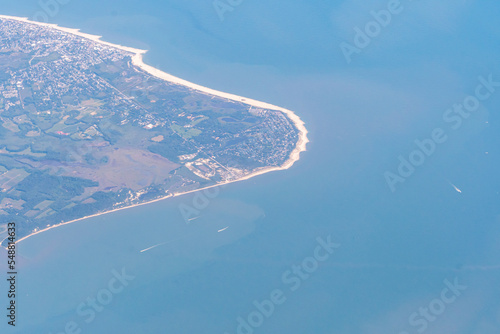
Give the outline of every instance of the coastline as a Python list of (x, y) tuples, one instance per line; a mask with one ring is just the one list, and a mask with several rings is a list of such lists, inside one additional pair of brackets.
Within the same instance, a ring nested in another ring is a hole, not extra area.
[(53, 24), (31, 21), (27, 18), (3, 15), (0, 15), (0, 19), (13, 20), (46, 27), (78, 36), (113, 48), (132, 53), (132, 63), (147, 73), (158, 78), (171, 83), (185, 86), (191, 89), (211, 95), (220, 97), (252, 106), (264, 109), (274, 110), (283, 112), (299, 131), (299, 138), (295, 148), (290, 154), (289, 158), (281, 166), (267, 167), (259, 169), (239, 179), (235, 180), (218, 183), (210, 186), (184, 192), (171, 194), (157, 199), (106, 211), (87, 216), (63, 223), (53, 225), (30, 234), (16, 241), (16, 244), (33, 236), (55, 228), (98, 216), (155, 202), (195, 192), (236, 182), (247, 180), (253, 177), (271, 172), (289, 169), (296, 162), (300, 159), (300, 153), (306, 152), (306, 146), (309, 141), (307, 136), (308, 132), (303, 121), (293, 111), (264, 102), (232, 94), (219, 91), (193, 83), (183, 79), (176, 77), (144, 63), (143, 56), (147, 51), (119, 45), (103, 41), (100, 36), (83, 33), (78, 29), (66, 28)]

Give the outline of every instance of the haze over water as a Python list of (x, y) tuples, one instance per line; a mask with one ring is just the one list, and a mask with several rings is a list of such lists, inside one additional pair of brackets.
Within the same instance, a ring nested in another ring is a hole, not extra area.
[[(293, 168), (225, 186), (207, 205), (191, 194), (94, 218), (45, 232), (19, 244), (20, 271), (18, 327), (11, 333), (60, 333), (73, 320), (84, 333), (237, 333), (238, 317), (245, 318), (257, 309), (253, 302), (269, 299), (273, 290), (281, 290), (286, 298), (254, 333), (374, 334), (415, 333), (422, 327), (409, 323), (411, 315), (440, 297), (447, 283), (457, 279), (466, 289), (428, 324), (424, 333), (498, 333), (500, 326), (500, 288), (499, 151), (500, 88), (455, 130), (443, 118), (445, 111), (474, 93), (480, 76), (500, 81), (498, 4), (469, 1), (401, 1), (403, 9), (348, 65), (339, 47), (340, 42), (353, 43), (355, 25), (362, 28), (373, 19), (369, 11), (387, 8), (388, 1), (340, 1), (330, 5), (322, 1), (245, 1), (220, 20), (210, 1), (198, 2), (181, 0), (149, 1), (145, 4), (73, 0), (62, 6), (50, 22), (104, 36), (105, 41), (150, 50), (144, 61), (169, 73), (205, 86), (271, 103), (293, 110), (306, 122), (311, 143)], [(383, 174), (388, 171), (398, 174), (399, 155), (407, 159), (417, 147), (414, 141), (428, 139), (435, 128), (442, 128), (448, 138), (392, 192)], [(94, 298), (122, 268), (133, 278), (88, 324), (76, 309), (90, 297)], [(314, 255), (320, 237), (342, 245), (305, 278), (294, 292), (282, 277), (288, 270)], [(33, 17), (42, 7), (35, 1), (1, 1), (2, 14)], [(186, 223), (178, 208), (199, 206), (199, 218)], [(5, 273), (6, 254), (0, 250), (0, 270)], [(2, 280), (0, 294), (7, 290)], [(2, 320), (2, 333), (8, 328)]]

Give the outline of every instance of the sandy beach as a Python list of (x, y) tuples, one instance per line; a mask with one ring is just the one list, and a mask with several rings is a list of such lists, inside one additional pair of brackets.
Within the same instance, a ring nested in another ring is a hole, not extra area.
[(247, 180), (253, 177), (274, 171), (284, 170), (290, 168), (294, 163), (300, 159), (300, 153), (306, 151), (306, 145), (309, 141), (307, 137), (308, 132), (303, 121), (293, 112), (287, 109), (267, 103), (232, 94), (219, 91), (190, 82), (164, 72), (144, 63), (143, 56), (147, 51), (114, 44), (108, 42), (102, 41), (100, 36), (83, 33), (76, 29), (66, 28), (53, 24), (31, 21), (27, 18), (0, 15), (0, 19), (14, 20), (26, 23), (47, 27), (88, 39), (100, 44), (132, 53), (132, 60), (133, 64), (150, 74), (171, 83), (185, 86), (197, 91), (239, 102), (252, 106), (264, 109), (274, 110), (283, 112), (294, 124), (299, 131), (299, 139), (295, 148), (291, 153), (289, 158), (282, 166), (263, 168), (255, 171), (239, 179), (226, 182), (222, 182), (211, 186), (185, 192), (172, 194), (150, 201), (103, 212), (48, 227), (33, 233), (18, 240), (18, 243), (28, 238), (54, 228), (77, 222), (89, 218), (155, 202), (177, 196), (183, 195), (226, 184), (240, 181)]

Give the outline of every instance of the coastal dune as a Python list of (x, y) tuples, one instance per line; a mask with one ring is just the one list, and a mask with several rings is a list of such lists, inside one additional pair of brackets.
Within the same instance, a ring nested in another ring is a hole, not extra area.
[(293, 123), (299, 132), (299, 138), (295, 148), (291, 153), (287, 161), (281, 166), (261, 168), (239, 179), (220, 183), (207, 187), (198, 189), (191, 191), (172, 194), (155, 200), (129, 206), (104, 212), (99, 213), (63, 223), (51, 226), (45, 229), (34, 232), (31, 234), (18, 240), (20, 242), (30, 237), (57, 227), (83, 220), (92, 217), (158, 201), (168, 198), (219, 186), (224, 184), (246, 180), (259, 175), (274, 171), (285, 170), (291, 167), (294, 163), (300, 159), (300, 153), (306, 151), (306, 146), (309, 141), (307, 136), (308, 132), (303, 121), (292, 111), (278, 106), (244, 97), (216, 90), (196, 84), (174, 76), (144, 63), (143, 56), (147, 51), (119, 45), (103, 41), (100, 36), (83, 33), (78, 29), (66, 28), (53, 24), (31, 21), (27, 18), (11, 16), (0, 15), (0, 19), (14, 20), (29, 24), (42, 26), (57, 30), (91, 40), (97, 43), (128, 52), (132, 54), (132, 60), (133, 64), (151, 75), (171, 83), (185, 86), (191, 89), (211, 95), (239, 102), (262, 109), (274, 110), (283, 112)]

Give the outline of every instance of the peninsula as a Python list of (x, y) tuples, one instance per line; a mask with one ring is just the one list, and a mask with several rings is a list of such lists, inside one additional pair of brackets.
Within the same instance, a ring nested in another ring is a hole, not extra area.
[(22, 239), (45, 230), (94, 216), (226, 183), (244, 180), (260, 174), (289, 168), (298, 160), (308, 141), (304, 123), (292, 111), (266, 103), (200, 86), (161, 71), (142, 62), (145, 51), (101, 41), (99, 36), (88, 35), (77, 30), (36, 22), (23, 18), (0, 15), (0, 233), (8, 222), (16, 221), (18, 237)]

